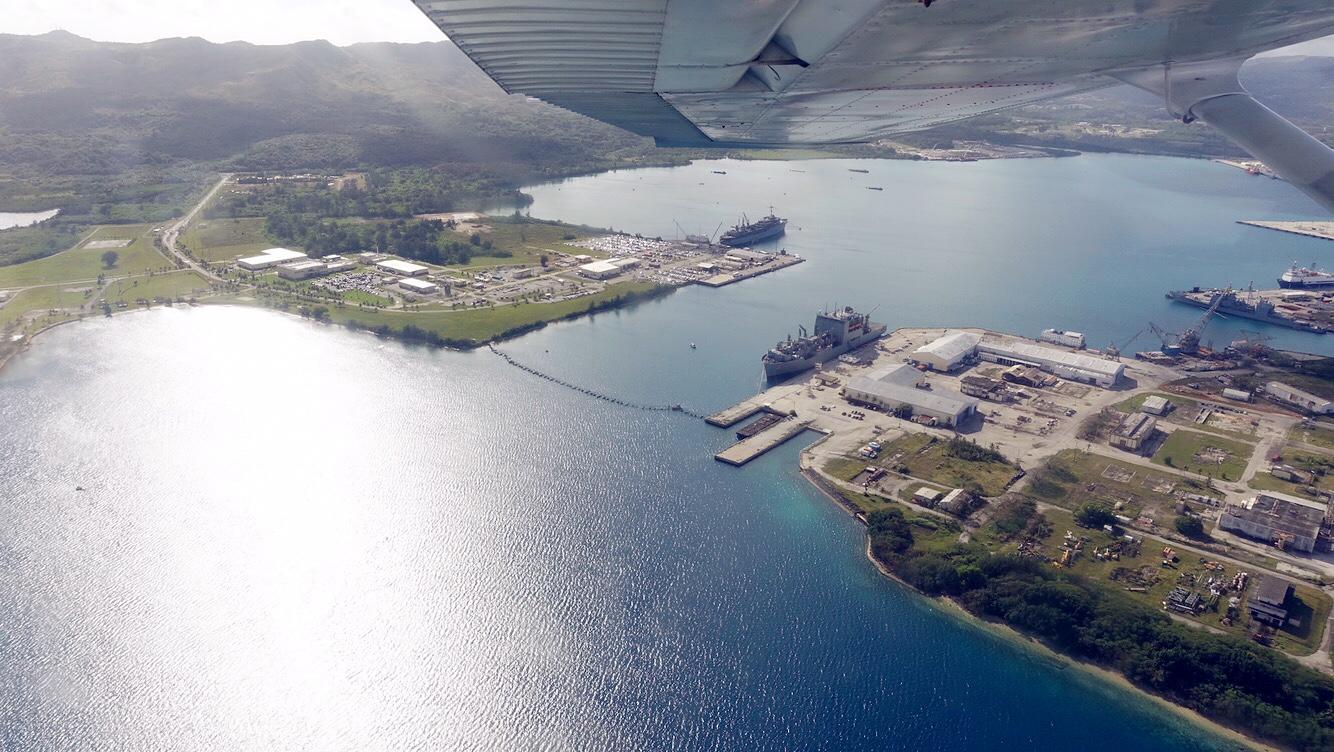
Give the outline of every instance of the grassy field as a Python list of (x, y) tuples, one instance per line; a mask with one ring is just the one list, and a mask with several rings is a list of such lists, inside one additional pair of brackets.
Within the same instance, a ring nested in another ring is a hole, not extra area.
[(467, 340), (477, 343), (487, 341), (515, 328), (558, 319), (586, 311), (594, 304), (604, 302), (628, 293), (644, 293), (656, 288), (656, 284), (644, 282), (628, 282), (608, 286), (603, 292), (571, 300), (547, 303), (534, 303), (483, 309), (452, 311), (423, 311), (409, 312), (361, 309), (353, 307), (337, 308), (330, 311), (331, 319), (342, 324), (355, 320), (360, 326), (372, 328), (384, 325), (396, 330), (410, 324), (451, 340)]
[[(1282, 449), (1282, 463), (1316, 473), (1312, 486), (1319, 490), (1334, 491), (1334, 458), (1313, 452), (1297, 449), (1289, 446)], [(1271, 490), (1311, 499), (1320, 500), (1317, 495), (1308, 491), (1308, 486), (1280, 479), (1267, 472), (1259, 472), (1249, 482), (1250, 487), (1262, 490)]]
[(154, 246), (151, 226), (146, 225), (99, 226), (89, 240), (132, 239), (130, 246), (113, 250), (120, 256), (115, 266), (109, 269), (104, 267), (101, 257), (106, 249), (88, 249), (86, 241), (73, 248), (45, 258), (6, 267), (0, 267), (0, 289), (71, 281), (94, 280), (101, 274), (116, 276), (141, 273), (153, 270), (174, 269), (174, 265), (159, 253)]
[[(1179, 429), (1171, 433), (1151, 459), (1155, 463), (1225, 480), (1239, 480), (1254, 450), (1253, 445), (1208, 434)], [(1220, 450), (1227, 455), (1217, 462), (1199, 456), (1203, 451)]]
[(1103, 501), (1111, 505), (1122, 504), (1120, 512), (1131, 517), (1147, 514), (1157, 519), (1170, 513), (1177, 500), (1174, 494), (1178, 491), (1221, 498), (1219, 491), (1209, 489), (1203, 481), (1195, 481), (1095, 454), (1074, 450), (1064, 450), (1051, 459), (1044, 468), (1035, 472), (1028, 488), (1030, 493), (1046, 501), (1071, 509), (1087, 501)]
[(1168, 400), (1177, 411), (1184, 410), (1193, 413), (1199, 410), (1200, 403), (1182, 396), (1161, 392), (1145, 392), (1134, 396), (1115, 405), (1115, 409), (1128, 413), (1137, 411), (1141, 409), (1145, 400), (1151, 396), (1159, 396)]
[(885, 445), (878, 463), (886, 467), (907, 466), (909, 475), (949, 488), (964, 487), (974, 483), (981, 487), (984, 495), (993, 496), (1003, 493), (1006, 484), (1017, 470), (1011, 463), (972, 461), (952, 456), (947, 451), (948, 442), (943, 440), (931, 441), (934, 437), (928, 434), (909, 434)]
[[(598, 233), (592, 229), (571, 225), (547, 222), (517, 222), (508, 217), (486, 217), (479, 221), (491, 227), (490, 233), (480, 233), (483, 239), (490, 240), (494, 249), (512, 254), (511, 256), (475, 255), (467, 264), (454, 267), (466, 269), (518, 264), (533, 265), (539, 264), (541, 255), (555, 252), (566, 253), (586, 253), (596, 256), (606, 255), (573, 248), (564, 244)], [(459, 240), (467, 241), (469, 233), (457, 233)], [(479, 250), (479, 254), (487, 252)]]
[(1303, 426), (1299, 424), (1292, 429), (1288, 438), (1296, 441), (1327, 449), (1334, 450), (1334, 431), (1317, 425)]
[(210, 262), (225, 261), (257, 254), (276, 245), (267, 238), (264, 229), (266, 220), (262, 218), (218, 218), (194, 222), (182, 235), (181, 241), (196, 258)]
[(108, 286), (104, 298), (110, 304), (122, 303), (132, 304), (140, 300), (154, 301), (160, 298), (174, 299), (199, 294), (207, 290), (210, 285), (193, 271), (182, 271), (145, 277), (139, 277), (117, 280)]
[(0, 309), (0, 327), (4, 327), (30, 311), (79, 306), (88, 300), (92, 285), (85, 288), (74, 288), (57, 285), (55, 286), (31, 288), (18, 293)]

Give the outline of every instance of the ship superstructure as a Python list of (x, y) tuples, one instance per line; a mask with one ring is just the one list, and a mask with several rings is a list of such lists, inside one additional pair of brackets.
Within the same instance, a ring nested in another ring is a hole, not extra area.
[(1278, 278), (1278, 283), (1281, 288), (1293, 289), (1334, 286), (1334, 273), (1313, 267), (1300, 267), (1295, 263)]
[(741, 222), (731, 228), (721, 236), (719, 242), (723, 245), (733, 247), (744, 247), (781, 236), (785, 233), (786, 219), (775, 216), (771, 210), (770, 214), (754, 222), (749, 222), (743, 214)]
[(817, 313), (813, 332), (808, 333), (804, 327), (799, 327), (799, 335), (780, 342), (762, 356), (766, 377), (771, 380), (812, 368), (817, 364), (832, 359), (877, 339), (885, 334), (887, 328), (884, 324), (872, 322), (867, 314), (858, 313), (852, 307), (845, 307), (832, 312)]

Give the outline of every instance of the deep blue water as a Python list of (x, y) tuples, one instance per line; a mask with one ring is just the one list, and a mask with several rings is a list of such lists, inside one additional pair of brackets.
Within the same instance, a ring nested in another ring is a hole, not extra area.
[[(413, 348), (262, 311), (204, 307), (118, 316), (57, 328), (0, 374), (0, 745), (7, 749), (630, 749), (1033, 750), (1207, 750), (1227, 748), (1149, 704), (993, 638), (880, 577), (864, 557), (862, 528), (800, 479), (795, 441), (738, 471), (710, 459), (731, 435), (678, 414), (639, 412), (585, 397), (519, 371), (492, 355)], [(1074, 231), (1067, 220), (1040, 231), (989, 206), (951, 225), (908, 221), (914, 211), (891, 204), (900, 236), (862, 228), (844, 232), (881, 245), (811, 243), (808, 264), (720, 290), (690, 289), (632, 308), (549, 327), (503, 346), (522, 361), (625, 399), (718, 408), (755, 391), (759, 353), (828, 298), (879, 309), (889, 323), (968, 323), (1027, 330), (1053, 324), (1087, 328), (1129, 305), (1086, 291), (1083, 309), (977, 286), (980, 274), (1041, 291), (1007, 259), (1040, 232), (1063, 238)], [(1215, 197), (1190, 203), (1190, 162), (1110, 159), (1066, 188), (1092, 209), (1109, 200), (1096, 185), (1137, 185), (1187, 214), (1175, 225), (1228, 237), (1233, 214), (1276, 216), (1302, 207), (1266, 181), (1229, 184), (1230, 172), (1205, 167)], [(1054, 183), (1042, 170), (1088, 172), (1078, 160), (911, 167), (962, 171), (960, 207), (981, 201), (966, 175), (982, 174), (996, 199), (1021, 208), (1018, 191)], [(926, 295), (917, 290), (942, 269), (927, 253), (906, 273), (908, 245), (954, 249), (955, 293)], [(1126, 239), (1166, 238), (1137, 201), (1118, 210)], [(626, 199), (626, 216), (672, 215), (684, 193), (659, 195), (656, 211)], [(729, 165), (728, 174), (781, 169), (769, 163)], [(793, 249), (816, 223), (794, 216)], [(1155, 258), (1179, 275), (1170, 247), (1159, 246)], [(1084, 241), (1113, 232), (1091, 217)], [(1164, 172), (1170, 188), (1155, 188), (1143, 170)], [(1289, 242), (1256, 230), (1255, 245)], [(540, 190), (534, 215), (556, 207)], [(1116, 282), (1138, 295), (1127, 271)], [(1116, 265), (1093, 253), (1095, 269)]]

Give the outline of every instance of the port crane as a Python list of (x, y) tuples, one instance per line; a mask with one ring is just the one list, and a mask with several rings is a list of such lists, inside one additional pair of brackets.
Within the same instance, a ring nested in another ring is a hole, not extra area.
[(1119, 345), (1114, 342), (1108, 345), (1105, 350), (1106, 354), (1114, 358), (1119, 358), (1123, 349), (1127, 347), (1144, 333), (1149, 327), (1145, 327), (1140, 330), (1130, 337), (1125, 340)]
[(1151, 322), (1149, 328), (1162, 340), (1162, 352), (1169, 354), (1182, 354), (1193, 355), (1199, 353), (1200, 338), (1210, 318), (1216, 313), (1224, 298), (1232, 293), (1231, 287), (1226, 290), (1218, 290), (1214, 292), (1209, 308), (1192, 326), (1178, 334), (1165, 331)]

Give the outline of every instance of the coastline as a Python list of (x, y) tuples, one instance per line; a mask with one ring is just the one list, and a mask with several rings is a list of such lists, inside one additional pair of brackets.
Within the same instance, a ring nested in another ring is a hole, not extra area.
[[(1150, 701), (1156, 706), (1219, 737), (1260, 752), (1285, 752), (1284, 749), (1254, 738), (1240, 731), (1208, 718), (1193, 710), (1137, 686), (1120, 673), (1058, 652), (1038, 640), (1027, 636), (1007, 625), (978, 617), (950, 597), (936, 598), (924, 594), (896, 575), (873, 556), (870, 536), (864, 534), (864, 551), (866, 558), (879, 573), (934, 608), (1010, 644), (1033, 651), (1037, 656), (1065, 667), (1073, 667), (1091, 676)], [(831, 491), (817, 471), (803, 466), (800, 473), (821, 494), (843, 511), (865, 526), (864, 517), (838, 494)]]

